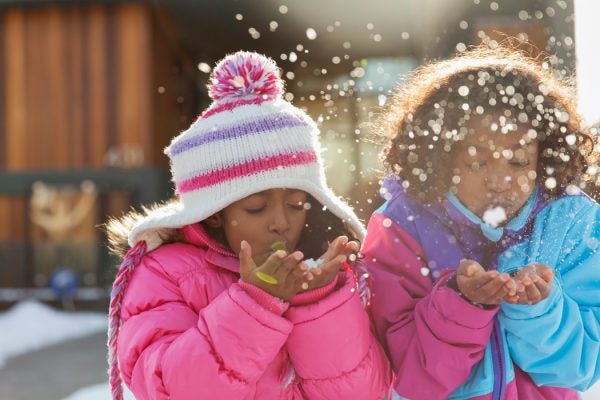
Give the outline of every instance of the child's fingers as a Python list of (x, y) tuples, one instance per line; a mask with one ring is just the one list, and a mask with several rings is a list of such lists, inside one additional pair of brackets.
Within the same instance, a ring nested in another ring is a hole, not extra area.
[(328, 262), (324, 262), (317, 267), (312, 269), (311, 271), (315, 276), (319, 276), (327, 272), (333, 271), (337, 272), (340, 268), (342, 264), (346, 261), (347, 257), (343, 254), (337, 256)]
[(537, 263), (522, 268), (515, 276), (515, 280), (517, 284), (518, 304), (534, 304), (548, 297), (551, 290), (551, 283), (554, 278), (554, 272), (548, 265)]
[(539, 275), (548, 283), (552, 283), (552, 282), (554, 279), (555, 275), (554, 270), (553, 270), (549, 268), (544, 270)]
[(314, 275), (313, 273), (314, 269), (310, 269), (308, 265), (301, 259), (305, 258), (301, 252), (297, 252), (299, 255), (298, 262), (290, 264), (291, 268), (288, 265), (289, 272), (293, 275), (296, 280), (309, 281), (314, 280)]
[(347, 256), (348, 256), (353, 253), (357, 253), (359, 250), (359, 243), (356, 241), (351, 241), (347, 243), (346, 244), (343, 251), (343, 253)]
[(497, 286), (500, 287), (507, 281), (499, 278), (502, 274), (495, 270), (478, 272), (473, 277), (473, 282), (479, 290), (485, 288), (486, 291)]
[(529, 275), (524, 277), (522, 281), (525, 287), (525, 291), (527, 298), (527, 304), (534, 304), (541, 300), (541, 294), (536, 285), (534, 280), (536, 276), (539, 281), (542, 278), (537, 277), (537, 273), (533, 275)]
[(512, 296), (515, 300), (514, 304), (520, 304), (525, 305), (529, 303), (530, 303), (527, 292), (526, 291), (526, 287), (521, 281), (517, 281), (517, 290), (516, 295)]
[(530, 300), (528, 298), (526, 294), (524, 295), (517, 296), (517, 299), (516, 304), (525, 305), (526, 305), (530, 304)]
[(457, 275), (463, 275), (467, 277), (472, 277), (479, 272), (483, 272), (484, 270), (480, 264), (472, 260), (464, 259), (460, 261), (459, 266), (457, 270)]
[(479, 296), (484, 300), (480, 301), (485, 304), (496, 304), (503, 300), (505, 296), (509, 293), (509, 289), (508, 285), (511, 280), (510, 276), (506, 273), (498, 274), (491, 274), (497, 271), (489, 271), (488, 274), (490, 276), (496, 276), (478, 289)]
[(252, 258), (252, 252), (250, 244), (246, 241), (242, 239), (240, 247), (241, 248), (239, 256), (240, 262), (240, 275), (247, 276), (256, 266)]
[(314, 276), (313, 271), (315, 270), (309, 270), (308, 266), (304, 263), (300, 263), (296, 269), (295, 267), (292, 271), (293, 276), (297, 279), (305, 280), (306, 281), (310, 281), (314, 279)]
[(513, 278), (516, 284), (517, 288), (516, 287), (517, 293), (518, 294), (524, 294), (525, 290), (525, 287), (521, 281), (521, 279), (519, 278)]
[(505, 296), (505, 301), (511, 304), (518, 304), (519, 302), (519, 296), (517, 295), (510, 296), (510, 295), (506, 297)]
[[(347, 255), (341, 254), (326, 262), (324, 262), (313, 268), (308, 272), (305, 282), (308, 285), (302, 285), (303, 291), (307, 287), (312, 289), (325, 286), (331, 282), (337, 275), (341, 268), (341, 265), (346, 261)], [(314, 279), (308, 281), (308, 274), (314, 275)]]
[(515, 280), (511, 278), (505, 283), (505, 287), (506, 287), (508, 291), (507, 295), (510, 296), (516, 296), (518, 285), (515, 281)]
[(551, 291), (552, 285), (551, 283), (547, 283), (542, 279), (539, 280), (539, 281), (535, 283), (535, 285), (540, 294), (540, 300), (547, 298), (549, 296)]
[(343, 254), (339, 254), (335, 258), (331, 260), (325, 265), (323, 269), (326, 270), (335, 270), (335, 271), (339, 270), (343, 263), (347, 260), (347, 256)]
[(275, 274), (283, 281), (293, 284), (293, 281), (301, 282), (304, 281), (303, 275), (309, 269), (302, 261), (304, 257), (303, 253), (299, 251), (295, 251), (283, 259), (281, 263), (281, 267), (276, 270)]
[(302, 261), (304, 257), (303, 253), (299, 251), (295, 251), (284, 258), (282, 262), (284, 267), (288, 270), (292, 271), (298, 267), (301, 268), (303, 267), (298, 264), (302, 264), (301, 261)]
[(544, 264), (536, 264), (535, 266), (535, 270), (538, 275), (547, 283), (549, 283), (553, 281), (554, 277), (554, 270), (548, 266)]
[(322, 261), (327, 262), (332, 259), (342, 252), (345, 246), (348, 242), (348, 236), (338, 236), (331, 242), (327, 250), (319, 259), (324, 260)]
[(479, 302), (479, 294), (477, 293), (478, 289), (490, 280), (489, 276), (484, 270), (479, 263), (471, 260), (461, 260), (456, 273), (456, 277), (458, 288), (464, 295), (472, 301)]
[(457, 279), (459, 279), (463, 282), (467, 282), (470, 287), (475, 290), (479, 290), (485, 286), (490, 283), (500, 275), (496, 270), (490, 271), (485, 271), (474, 266), (469, 266), (463, 275), (457, 273)]
[(552, 286), (552, 280), (554, 275), (551, 270), (545, 270), (541, 272), (541, 276), (536, 274), (533, 280), (536, 287), (540, 294), (540, 300), (548, 297), (550, 293)]
[(528, 266), (522, 268), (515, 274), (515, 278), (522, 280), (524, 277), (529, 276), (532, 274), (537, 274), (537, 272), (536, 267), (532, 265), (528, 265)]
[(283, 260), (287, 257), (287, 253), (283, 250), (277, 250), (268, 257), (267, 260), (258, 268), (263, 272), (273, 274), (281, 267)]

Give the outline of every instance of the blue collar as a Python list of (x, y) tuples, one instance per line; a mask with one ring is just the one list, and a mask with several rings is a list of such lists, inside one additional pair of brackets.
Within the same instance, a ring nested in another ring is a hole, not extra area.
[(480, 218), (461, 203), (457, 196), (451, 193), (447, 193), (446, 197), (450, 203), (470, 221), (476, 225), (478, 225), (486, 238), (497, 243), (502, 237), (506, 228), (512, 231), (517, 231), (523, 228), (527, 222), (532, 211), (535, 205), (538, 192), (538, 188), (537, 185), (525, 204), (520, 210), (516, 216), (505, 225), (501, 227), (494, 227), (484, 222)]

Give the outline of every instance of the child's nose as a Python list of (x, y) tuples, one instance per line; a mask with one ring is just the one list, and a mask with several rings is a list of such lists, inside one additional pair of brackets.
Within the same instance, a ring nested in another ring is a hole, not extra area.
[(273, 232), (280, 234), (288, 230), (290, 227), (289, 219), (287, 214), (283, 208), (278, 208), (274, 211), (269, 229)]
[(501, 174), (491, 174), (486, 181), (486, 186), (489, 190), (497, 192), (502, 192), (510, 189), (511, 185), (511, 177), (507, 175)]

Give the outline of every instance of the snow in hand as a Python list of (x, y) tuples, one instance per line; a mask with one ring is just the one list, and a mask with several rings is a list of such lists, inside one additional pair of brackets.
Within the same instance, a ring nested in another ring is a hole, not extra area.
[(506, 220), (506, 213), (503, 207), (497, 206), (498, 207), (491, 208), (485, 211), (483, 215), (483, 221), (488, 225), (493, 227), (497, 227), (501, 223)]
[(308, 258), (310, 259), (305, 259), (304, 262), (308, 267), (308, 271), (320, 266), (322, 264), (322, 260), (319, 259), (315, 260), (312, 258)]

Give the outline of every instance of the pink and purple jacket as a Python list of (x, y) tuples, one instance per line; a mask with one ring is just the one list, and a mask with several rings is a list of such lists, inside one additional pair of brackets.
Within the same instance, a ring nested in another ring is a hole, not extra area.
[(134, 272), (124, 297), (121, 314), (123, 322), (118, 339), (118, 358), (124, 381), (138, 399), (378, 399), (383, 398), (389, 391), (391, 376), (389, 364), (380, 346), (372, 334), (368, 316), (361, 303), (354, 278), (350, 272), (341, 272), (333, 283), (326, 287), (302, 293), (286, 303), (253, 286), (239, 281), (239, 260), (234, 254), (208, 237), (197, 223), (182, 229), (187, 243), (166, 244), (144, 255)]
[[(494, 241), (482, 233), (482, 227), (471, 220), (450, 201), (437, 205), (423, 205), (407, 194), (396, 180), (387, 178), (382, 191), (387, 201), (371, 216), (363, 249), (364, 262), (372, 277), (372, 314), (377, 333), (389, 357), (396, 376), (395, 391), (400, 397), (414, 400), (458, 399), (555, 400), (580, 399), (577, 390), (587, 390), (600, 376), (600, 253), (596, 251), (600, 235), (600, 206), (585, 196), (564, 196), (550, 201), (541, 190), (537, 189), (515, 219), (518, 223), (509, 222)], [(478, 308), (461, 297), (445, 283), (463, 258), (475, 259), (485, 266), (507, 272), (533, 262), (546, 263), (557, 271), (550, 297), (533, 306), (504, 304), (493, 309)]]

